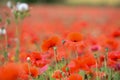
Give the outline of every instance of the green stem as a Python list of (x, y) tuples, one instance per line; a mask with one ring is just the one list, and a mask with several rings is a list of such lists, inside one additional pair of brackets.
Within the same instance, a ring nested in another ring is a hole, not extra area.
[(106, 74), (105, 78), (107, 79), (107, 74), (109, 78), (110, 75), (108, 75), (109, 72), (107, 71), (109, 71), (107, 66), (108, 56), (108, 48), (106, 48), (105, 58), (104, 63), (104, 71)]
[(31, 79), (32, 75), (31, 77), (30, 66), (30, 62), (28, 60), (28, 73), (29, 71), (28, 75), (29, 75), (28, 79)]
[(96, 61), (96, 76), (97, 74), (96, 80), (99, 80), (98, 71), (98, 63)]
[(57, 47), (53, 47), (54, 51), (54, 54), (56, 67), (58, 70), (58, 66), (57, 55)]
[[(6, 32), (5, 37), (5, 41), (6, 45), (5, 48), (4, 57), (7, 62), (8, 58), (8, 40), (7, 31)], [(5, 30), (7, 30), (7, 24), (6, 22), (5, 26)]]
[(15, 61), (17, 62), (19, 59), (19, 54), (20, 48), (19, 35), (18, 26), (16, 26), (16, 40), (17, 38), (16, 45), (16, 50)]
[(41, 50), (38, 43), (35, 43), (37, 49), (40, 53)]

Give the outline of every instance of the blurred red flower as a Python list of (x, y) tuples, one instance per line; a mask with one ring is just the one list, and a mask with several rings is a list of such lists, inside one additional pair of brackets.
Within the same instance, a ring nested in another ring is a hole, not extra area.
[(77, 74), (71, 74), (68, 78), (67, 80), (83, 80), (81, 75)]
[(72, 32), (68, 34), (67, 39), (73, 42), (78, 42), (82, 40), (83, 38), (83, 36), (78, 32)]
[(59, 44), (59, 40), (60, 40), (58, 36), (53, 36), (51, 37), (46, 40), (44, 40), (41, 47), (43, 51), (47, 51), (52, 48), (58, 45)]
[(56, 79), (58, 79), (62, 78), (62, 74), (60, 70), (57, 70), (53, 73), (52, 77)]

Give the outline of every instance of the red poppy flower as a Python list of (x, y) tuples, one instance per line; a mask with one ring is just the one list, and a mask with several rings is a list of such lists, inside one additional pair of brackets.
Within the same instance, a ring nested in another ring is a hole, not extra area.
[(112, 34), (111, 33), (112, 37), (120, 37), (120, 30), (118, 30), (114, 31)]
[(19, 59), (24, 62), (25, 60), (26, 62), (26, 60), (29, 55), (29, 53), (28, 53), (23, 52), (19, 54)]
[(28, 63), (24, 63), (23, 65), (22, 63), (22, 67), (27, 75), (31, 75), (33, 77), (37, 77), (39, 75), (38, 68), (37, 67), (28, 65)]
[(108, 66), (113, 67), (117, 64), (117, 62), (113, 60), (109, 59), (108, 60), (107, 62)]
[(58, 61), (65, 59), (68, 59), (69, 53), (67, 52), (66, 51), (63, 47), (61, 48), (60, 46), (57, 50), (57, 54), (56, 57)]
[(71, 61), (68, 65), (69, 72), (71, 73), (78, 72), (80, 69), (78, 65), (80, 64), (76, 64), (76, 62), (75, 61)]
[(62, 78), (62, 74), (60, 70), (57, 70), (53, 73), (52, 77), (56, 79), (58, 79)]
[(38, 67), (42, 67), (46, 65), (49, 61), (46, 59), (43, 58), (45, 57), (42, 57), (40, 53), (36, 52), (32, 52), (30, 55), (31, 63), (36, 66)]
[(82, 40), (83, 38), (83, 36), (78, 32), (71, 32), (73, 33), (69, 33), (67, 37), (67, 39), (73, 42), (78, 42)]
[(105, 43), (107, 47), (113, 50), (117, 49), (118, 47), (118, 42), (114, 39), (109, 39), (105, 40), (107, 42)]
[(93, 54), (89, 53), (87, 54), (86, 54), (82, 57), (84, 61), (84, 63), (85, 63), (90, 67), (96, 64), (96, 59), (95, 59)]
[(58, 36), (53, 36), (43, 42), (41, 47), (43, 51), (46, 51), (58, 45), (59, 41), (60, 40)]
[(37, 77), (39, 73), (37, 68), (35, 67), (31, 67), (30, 70), (32, 78), (33, 77)]
[(68, 78), (67, 80), (83, 80), (81, 75), (77, 74), (71, 74)]
[(7, 64), (1, 67), (0, 70), (0, 80), (16, 80), (20, 78), (21, 77), (19, 77), (21, 72), (22, 72), (21, 68), (17, 65), (19, 64), (11, 63), (7, 63)]
[(108, 55), (109, 59), (116, 61), (120, 59), (120, 52), (118, 51), (111, 51), (113, 52), (109, 52)]
[(68, 34), (67, 39), (64, 44), (65, 48), (66, 46), (68, 50), (69, 48), (70, 51), (74, 51), (78, 49), (82, 49), (85, 48), (86, 45), (84, 41), (83, 40), (83, 36), (78, 32), (72, 32)]
[(86, 63), (84, 58), (77, 58), (79, 59), (75, 59), (74, 61), (79, 69), (80, 70), (81, 69), (86, 71), (90, 71), (90, 67), (92, 66), (88, 66), (87, 63)]

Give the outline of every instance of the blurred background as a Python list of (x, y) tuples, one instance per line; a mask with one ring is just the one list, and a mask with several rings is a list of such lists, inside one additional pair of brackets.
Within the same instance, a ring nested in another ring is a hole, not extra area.
[[(61, 4), (74, 5), (88, 5), (101, 6), (120, 6), (120, 0), (12, 0), (10, 1), (18, 2), (22, 2), (33, 3), (31, 4), (35, 3), (38, 4), (43, 3), (41, 4), (45, 3), (49, 4), (47, 3), (51, 4), (52, 2), (52, 4), (54, 3)], [(9, 0), (0, 0), (0, 4), (4, 3)]]
[[(65, 36), (67, 33), (72, 32), (79, 32), (86, 36), (90, 35), (96, 37), (106, 34), (107, 35), (110, 33), (114, 32), (114, 30), (116, 30), (120, 31), (120, 0), (11, 0), (16, 7), (15, 3), (20, 2), (25, 2), (30, 4), (29, 7), (30, 16), (28, 16), (23, 20), (20, 22), (18, 26), (21, 26), (19, 30), (20, 30), (21, 33), (20, 36), (21, 41), (26, 49), (31, 49), (29, 50), (35, 51), (34, 48), (36, 49), (32, 43), (30, 42), (36, 40), (37, 40), (40, 44), (42, 40), (43, 39), (51, 35), (58, 34), (56, 35)], [(11, 15), (14, 15), (10, 12), (12, 12), (6, 5), (7, 1), (10, 1), (8, 0), (0, 0), (0, 16), (3, 18), (1, 19), (5, 19), (5, 17), (9, 18), (11, 22), (12, 23), (8, 25), (7, 30), (10, 32), (7, 34), (11, 34), (9, 36), (10, 41), (8, 42), (12, 42), (14, 36), (15, 38), (15, 27), (16, 25), (14, 20)], [(4, 20), (0, 23), (0, 27), (1, 27), (5, 24)], [(27, 35), (27, 39), (26, 37)], [(26, 47), (25, 46), (26, 43)]]

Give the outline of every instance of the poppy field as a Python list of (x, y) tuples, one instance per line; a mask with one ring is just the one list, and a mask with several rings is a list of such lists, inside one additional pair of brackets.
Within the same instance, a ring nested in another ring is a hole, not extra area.
[(13, 11), (9, 8), (4, 6), (0, 6), (0, 80), (120, 80), (120, 9), (112, 7), (100, 7), (70, 6), (48, 5), (30, 5), (29, 11), (24, 13), (15, 11)]

